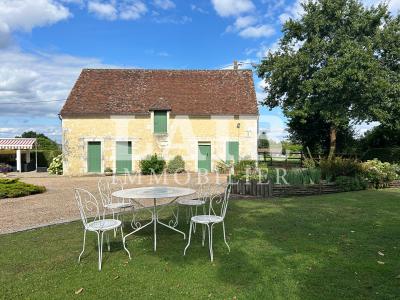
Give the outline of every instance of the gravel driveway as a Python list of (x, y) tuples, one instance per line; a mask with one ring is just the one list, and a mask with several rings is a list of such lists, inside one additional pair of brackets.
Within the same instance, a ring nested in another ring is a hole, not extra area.
[[(75, 177), (53, 176), (38, 177), (36, 173), (29, 177), (23, 177), (28, 175), (21, 173), (21, 181), (38, 185), (42, 185), (46, 187), (47, 191), (41, 194), (18, 198), (4, 199), (0, 199), (0, 234), (8, 233), (35, 228), (52, 224), (67, 222), (79, 219), (79, 212), (73, 194), (73, 188), (78, 187), (86, 189), (93, 193), (98, 198), (97, 187), (97, 183), (100, 177)], [(131, 184), (128, 179), (124, 188), (143, 186), (160, 185), (164, 184), (174, 186), (188, 186), (188, 184), (184, 184), (188, 175), (181, 174), (175, 177), (172, 175), (165, 175), (165, 178), (157, 183), (151, 176), (142, 176), (140, 184), (138, 180)], [(216, 175), (212, 174), (208, 177), (210, 182), (214, 183), (220, 181), (222, 184), (227, 179), (222, 175), (218, 178)], [(189, 174), (195, 177), (197, 181), (197, 174)]]

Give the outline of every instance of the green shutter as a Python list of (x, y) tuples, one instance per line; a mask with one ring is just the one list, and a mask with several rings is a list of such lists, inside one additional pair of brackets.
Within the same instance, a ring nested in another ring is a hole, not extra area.
[(88, 142), (88, 149), (87, 158), (88, 168), (88, 172), (99, 173), (101, 172), (101, 142)]
[(167, 112), (165, 111), (154, 111), (154, 133), (167, 133)]
[(198, 167), (199, 171), (204, 170), (208, 170), (206, 171), (211, 172), (211, 145), (199, 145), (198, 148)]
[(116, 173), (128, 173), (132, 172), (132, 143), (129, 141), (126, 141), (122, 142), (117, 142), (116, 145)]
[(234, 161), (234, 163), (237, 163), (239, 160), (239, 142), (235, 141), (228, 141), (226, 147), (226, 159), (227, 163)]

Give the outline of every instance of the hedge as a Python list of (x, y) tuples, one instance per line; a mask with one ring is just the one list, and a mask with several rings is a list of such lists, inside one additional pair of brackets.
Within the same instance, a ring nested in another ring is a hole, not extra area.
[(46, 191), (46, 188), (43, 186), (38, 186), (31, 184), (29, 184), (19, 181), (18, 177), (13, 179), (0, 179), (0, 199), (5, 198), (13, 198), (26, 196), (34, 194), (42, 193)]

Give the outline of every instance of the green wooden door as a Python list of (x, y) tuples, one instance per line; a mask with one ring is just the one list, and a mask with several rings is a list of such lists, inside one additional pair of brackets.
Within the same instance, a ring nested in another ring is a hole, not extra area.
[(88, 149), (87, 158), (88, 168), (88, 172), (99, 173), (101, 172), (101, 142), (88, 142)]
[(119, 173), (128, 173), (132, 172), (132, 143), (129, 141), (125, 141), (123, 142), (117, 142), (116, 145), (116, 172)]
[(211, 145), (199, 145), (198, 148), (198, 167), (199, 171), (203, 171), (206, 170), (209, 172), (211, 172)]
[(237, 163), (239, 159), (239, 142), (235, 141), (228, 141), (226, 147), (226, 159), (227, 163), (231, 162), (232, 161), (235, 163)]

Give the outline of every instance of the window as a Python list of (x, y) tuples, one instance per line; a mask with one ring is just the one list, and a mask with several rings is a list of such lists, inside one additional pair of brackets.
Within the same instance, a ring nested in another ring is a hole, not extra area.
[(167, 111), (154, 111), (154, 133), (157, 134), (163, 134), (167, 133)]

